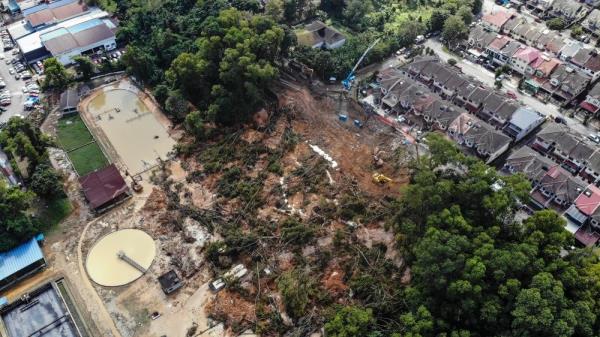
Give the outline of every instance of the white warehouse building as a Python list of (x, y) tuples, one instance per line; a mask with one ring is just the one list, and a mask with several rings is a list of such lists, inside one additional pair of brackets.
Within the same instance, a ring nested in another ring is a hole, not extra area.
[(31, 64), (49, 57), (56, 57), (62, 64), (67, 65), (73, 62), (72, 58), (79, 55), (94, 52), (98, 50), (111, 50), (116, 48), (116, 41), (115, 32), (117, 28), (115, 24), (109, 19), (107, 19), (108, 13), (97, 9), (80, 16), (75, 17), (52, 26), (31, 33), (16, 39), (16, 43), (27, 63)]

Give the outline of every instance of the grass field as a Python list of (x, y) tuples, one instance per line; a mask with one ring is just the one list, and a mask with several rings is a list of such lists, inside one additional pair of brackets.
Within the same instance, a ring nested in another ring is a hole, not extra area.
[(68, 152), (76, 148), (89, 143), (94, 140), (84, 123), (78, 114), (74, 116), (66, 117), (59, 120), (57, 131), (59, 142), (63, 149)]
[(58, 141), (62, 147), (68, 154), (73, 166), (81, 177), (93, 171), (104, 167), (108, 165), (108, 161), (90, 133), (79, 115), (72, 116), (60, 119), (58, 123), (57, 133)]
[(65, 198), (48, 201), (46, 205), (43, 205), (39, 211), (39, 217), (46, 227), (46, 231), (52, 231), (56, 229), (58, 224), (66, 217), (70, 214), (73, 209), (73, 207), (69, 199), (66, 196)]
[(89, 144), (68, 153), (69, 156), (76, 170), (81, 177), (93, 171), (104, 167), (108, 165), (108, 161), (105, 157), (98, 144), (94, 143)]

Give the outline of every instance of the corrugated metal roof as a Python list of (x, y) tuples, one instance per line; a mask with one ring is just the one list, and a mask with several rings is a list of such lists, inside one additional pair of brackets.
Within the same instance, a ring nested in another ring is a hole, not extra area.
[(103, 20), (96, 18), (78, 24), (68, 28), (69, 32), (73, 34), (75, 34), (80, 32), (94, 27), (103, 24)]
[(43, 24), (49, 23), (54, 21), (54, 15), (51, 9), (46, 9), (26, 16), (27, 22), (28, 20), (31, 25), (31, 26), (36, 27)]
[(41, 36), (60, 28), (69, 28), (89, 20), (94, 20), (92, 19), (107, 17), (108, 13), (94, 7), (93, 9), (86, 13), (56, 24), (56, 25), (45, 28), (22, 37), (16, 40), (19, 49), (25, 54), (31, 52), (38, 51), (36, 50), (44, 47), (41, 40)]
[[(104, 24), (102, 20), (97, 19), (89, 21), (68, 29), (61, 29), (60, 32), (55, 31), (44, 35), (42, 39), (44, 45), (54, 56), (68, 52), (78, 47), (85, 47), (110, 38), (114, 38), (114, 32)], [(63, 32), (67, 30), (67, 34)], [(51, 38), (47, 38), (50, 34)]]
[(53, 2), (49, 4), (45, 3), (42, 3), (24, 10), (23, 9), (22, 14), (25, 16), (30, 15), (37, 12), (50, 8), (56, 8), (64, 6), (73, 3), (78, 2), (78, 0), (59, 0)]
[(64, 20), (81, 14), (86, 12), (88, 8), (84, 3), (72, 2), (74, 3), (66, 3), (60, 6), (47, 8), (25, 16), (27, 20), (34, 27), (36, 27), (45, 24), (50, 24), (56, 22), (60, 22)]
[(114, 164), (112, 164), (104, 168), (93, 172), (85, 176), (78, 178), (85, 196), (93, 209), (98, 208), (119, 197), (128, 191), (127, 185)]
[(104, 24), (100, 24), (102, 25), (95, 26), (89, 29), (84, 30), (72, 35), (77, 42), (80, 47), (88, 46), (107, 39), (114, 38), (115, 36), (114, 32)]
[(9, 251), (0, 254), (0, 280), (4, 279), (40, 260), (44, 258), (43, 254), (36, 239), (32, 238), (31, 240)]
[(44, 34), (40, 36), (40, 38), (42, 42), (61, 36), (69, 33), (69, 31), (65, 28), (59, 28), (55, 30)]

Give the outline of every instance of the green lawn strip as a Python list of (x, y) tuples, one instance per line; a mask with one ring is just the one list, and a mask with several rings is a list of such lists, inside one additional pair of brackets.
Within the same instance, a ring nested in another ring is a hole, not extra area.
[(83, 176), (98, 169), (104, 168), (108, 165), (108, 161), (99, 147), (96, 143), (92, 143), (75, 150), (68, 153), (70, 159), (79, 175)]
[(58, 224), (72, 212), (73, 207), (69, 199), (66, 196), (65, 198), (50, 200), (39, 206), (38, 213), (39, 218), (46, 228), (46, 232), (51, 232), (56, 229)]
[(92, 136), (81, 119), (79, 115), (74, 115), (76, 116), (67, 117), (60, 119), (58, 123), (57, 134), (59, 142), (63, 148), (67, 152), (90, 142), (94, 140)]

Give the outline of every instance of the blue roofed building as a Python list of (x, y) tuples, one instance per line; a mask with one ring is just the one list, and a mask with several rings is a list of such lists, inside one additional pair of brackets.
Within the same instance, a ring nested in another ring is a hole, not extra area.
[(46, 266), (46, 262), (38, 241), (42, 237), (36, 237), (21, 245), (11, 250), (0, 253), (0, 291), (10, 287), (21, 280), (41, 270)]

